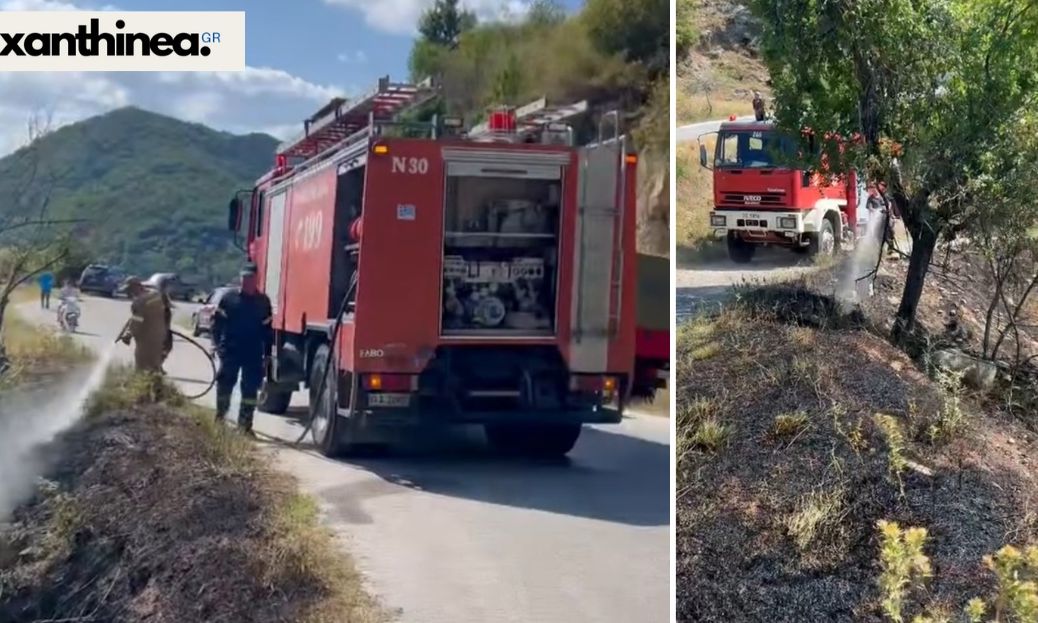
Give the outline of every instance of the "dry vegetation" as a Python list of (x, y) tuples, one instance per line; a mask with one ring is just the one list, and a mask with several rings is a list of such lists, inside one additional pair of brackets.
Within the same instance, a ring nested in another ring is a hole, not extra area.
[[(990, 418), (958, 402), (916, 369), (912, 360), (866, 330), (852, 328), (859, 320), (835, 320), (832, 328), (806, 327), (741, 311), (730, 311), (718, 318), (693, 322), (680, 331), (678, 353), (679, 462), (678, 553), (680, 621), (865, 621), (882, 619), (876, 576), (876, 521), (886, 519), (927, 527), (933, 539), (927, 550), (943, 574), (934, 578), (926, 593), (933, 602), (956, 611), (992, 579), (981, 565), (982, 557), (999, 549), (1007, 541), (1026, 541), (1034, 535), (1038, 487), (1029, 470), (1038, 457), (1037, 437), (1014, 422)], [(933, 435), (948, 425), (948, 409), (966, 410), (947, 435)]]
[[(717, 317), (702, 317), (679, 328), (675, 398), (678, 410), (678, 596), (680, 621), (891, 621), (893, 603), (909, 622), (915, 614), (933, 617), (919, 621), (959, 621), (969, 600), (990, 599), (991, 604), (1012, 587), (986, 558), (1007, 544), (1025, 547), (1038, 542), (1038, 482), (1032, 472), (1038, 461), (1037, 411), (1018, 394), (979, 395), (964, 388), (958, 375), (927, 371), (928, 352), (950, 345), (975, 351), (983, 320), (961, 310), (983, 309), (991, 288), (973, 256), (952, 254), (945, 265), (936, 267), (922, 301), (914, 360), (884, 340), (904, 279), (904, 262), (886, 263), (876, 285), (878, 293), (865, 307), (848, 312), (823, 292), (833, 292), (839, 267), (829, 267), (796, 284), (742, 289), (735, 304)], [(911, 547), (877, 526), (880, 520), (923, 529), (924, 553), (934, 572), (925, 578), (890, 565), (907, 564)], [(964, 328), (948, 335), (945, 325), (949, 308), (955, 308)], [(903, 558), (885, 562), (879, 555), (888, 548), (902, 552)]]
[(210, 413), (194, 409), (170, 386), (120, 370), (113, 374), (91, 403), (86, 420), (59, 443), (64, 457), (50, 484), (42, 488), (34, 501), (17, 511), (14, 523), (0, 534), (0, 621), (15, 623), (41, 621), (170, 622), (258, 622), (369, 623), (385, 620), (384, 613), (363, 590), (361, 577), (320, 524), (315, 502), (299, 494), (292, 479), (272, 470), (250, 442), (213, 421)]
[[(4, 326), (2, 340), (6, 347), (10, 362), (10, 368), (0, 378), (0, 390), (19, 384), (36, 381), (43, 377), (64, 372), (70, 364), (82, 363), (90, 359), (91, 353), (73, 338), (25, 321), (18, 316), (15, 309), (11, 308), (7, 312), (7, 319)], [(34, 288), (25, 288), (17, 292), (11, 299), (14, 304), (35, 301), (38, 294)]]

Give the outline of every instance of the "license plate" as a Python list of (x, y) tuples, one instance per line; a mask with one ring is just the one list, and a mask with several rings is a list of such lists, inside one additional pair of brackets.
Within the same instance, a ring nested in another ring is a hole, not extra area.
[(410, 394), (404, 393), (373, 393), (368, 395), (368, 406), (373, 407), (405, 407), (409, 406)]

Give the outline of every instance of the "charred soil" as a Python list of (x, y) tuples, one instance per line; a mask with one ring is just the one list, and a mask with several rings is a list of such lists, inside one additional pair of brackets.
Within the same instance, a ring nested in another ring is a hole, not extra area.
[(219, 622), (330, 621), (369, 622), (383, 620), (375, 603), (364, 593), (359, 576), (318, 523), (314, 503), (296, 493), (295, 482), (268, 467), (253, 445), (213, 422), (203, 413), (186, 414), (183, 400), (166, 388), (144, 388), (139, 380), (122, 373), (95, 399), (90, 416), (51, 450), (63, 454), (59, 465), (34, 500), (17, 511), (14, 522), (0, 531), (0, 622), (15, 623), (44, 620), (126, 622)]
[[(1038, 460), (1038, 437), (1021, 420), (954, 385), (924, 372), (922, 365), (882, 337), (893, 291), (900, 293), (901, 268), (894, 263), (876, 283), (881, 294), (863, 308), (848, 313), (826, 293), (834, 290), (833, 272), (821, 271), (811, 282), (742, 291), (735, 306), (716, 317), (696, 319), (679, 329), (676, 394), (678, 438), (677, 565), (678, 621), (884, 621), (880, 604), (877, 521), (883, 519), (929, 530), (926, 553), (933, 560), (933, 577), (925, 586), (911, 588), (905, 620), (923, 612), (959, 613), (970, 598), (991, 596), (996, 580), (981, 559), (1006, 544), (1033, 544), (1038, 533), (1038, 483), (1033, 472)], [(972, 285), (958, 290), (939, 277), (927, 287), (931, 296), (921, 311), (924, 325), (940, 336), (942, 300), (953, 300), (961, 306), (973, 305)]]

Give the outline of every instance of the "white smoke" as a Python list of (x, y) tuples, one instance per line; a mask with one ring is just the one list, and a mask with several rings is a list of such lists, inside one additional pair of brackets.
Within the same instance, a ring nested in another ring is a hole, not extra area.
[(39, 452), (40, 446), (51, 442), (61, 433), (72, 427), (83, 416), (83, 408), (89, 398), (103, 383), (116, 346), (110, 345), (87, 372), (73, 375), (56, 387), (48, 386), (43, 390), (19, 392), (10, 390), (0, 398), (0, 522), (5, 521), (16, 507), (32, 495), (38, 479), (48, 468), (50, 458)]

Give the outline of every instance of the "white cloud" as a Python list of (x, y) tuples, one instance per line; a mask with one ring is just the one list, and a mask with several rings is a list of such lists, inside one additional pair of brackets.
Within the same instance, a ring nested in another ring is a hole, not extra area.
[(180, 97), (174, 102), (173, 107), (177, 117), (184, 120), (204, 123), (206, 121), (219, 111), (224, 102), (218, 94), (210, 92), (195, 92)]
[(36, 112), (52, 115), (55, 126), (77, 121), (124, 106), (131, 105), (232, 132), (262, 131), (271, 127), (300, 127), (300, 121), (332, 98), (345, 94), (341, 88), (313, 83), (278, 69), (249, 67), (242, 72), (178, 73), (0, 73), (0, 156), (10, 152), (25, 140), (25, 121)]
[[(212, 72), (198, 73), (176, 72), (143, 73), (137, 72), (83, 73), (0, 73), (0, 156), (7, 154), (25, 141), (27, 119), (37, 112), (49, 116), (54, 127), (70, 123), (120, 107), (131, 105), (233, 132), (249, 132), (277, 128), (281, 137), (302, 126), (300, 121), (332, 98), (345, 94), (342, 88), (314, 83), (279, 69), (267, 67), (247, 67), (243, 72)], [(62, 0), (0, 0), (1, 10), (111, 10), (113, 6), (91, 3), (73, 4)]]
[[(390, 33), (409, 36), (415, 33), (418, 21), (422, 13), (434, 4), (434, 0), (324, 0), (327, 4), (344, 7), (361, 12), (369, 25), (379, 30)], [(462, 0), (461, 5), (465, 8), (474, 12), (482, 20), (511, 20), (526, 14), (529, 8), (530, 0)]]
[(267, 134), (281, 140), (286, 140), (302, 132), (302, 125), (297, 122), (292, 124), (276, 124), (260, 128), (257, 131)]

